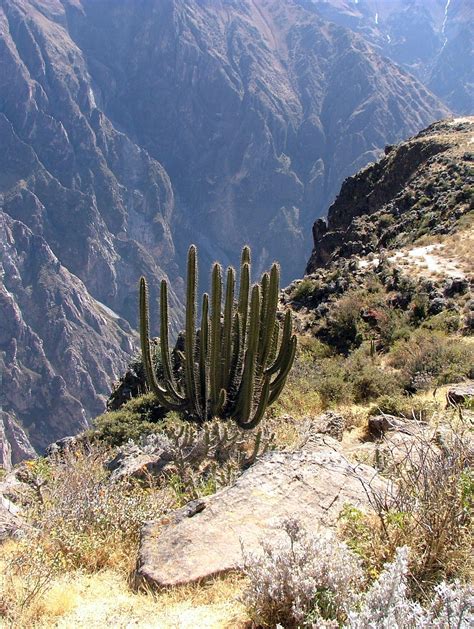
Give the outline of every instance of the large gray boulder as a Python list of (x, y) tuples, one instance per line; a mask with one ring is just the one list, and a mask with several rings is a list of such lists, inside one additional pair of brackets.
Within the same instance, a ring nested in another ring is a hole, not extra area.
[(381, 487), (384, 482), (370, 466), (352, 464), (343, 456), (336, 441), (325, 435), (320, 444), (295, 452), (271, 452), (262, 457), (231, 486), (223, 489), (211, 496), (192, 502), (162, 519), (146, 524), (142, 532), (137, 571), (138, 581), (145, 581), (154, 586), (170, 586), (194, 582), (237, 569), (241, 562), (241, 543), (248, 551), (259, 552), (259, 541), (279, 535), (279, 526), (284, 518), (296, 518), (308, 531), (335, 527), (343, 506), (348, 503), (363, 508), (369, 507), (364, 484)]

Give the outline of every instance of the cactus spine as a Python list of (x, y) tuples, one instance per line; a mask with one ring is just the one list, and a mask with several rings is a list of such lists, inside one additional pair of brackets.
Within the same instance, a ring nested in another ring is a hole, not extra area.
[(296, 338), (292, 331), (291, 312), (286, 313), (282, 333), (276, 317), (279, 293), (279, 267), (275, 262), (269, 273), (264, 273), (260, 283), (250, 286), (250, 250), (247, 246), (242, 250), (238, 299), (235, 294), (236, 284), (234, 268), (228, 267), (224, 287), (222, 267), (216, 262), (213, 266), (211, 280), (211, 295), (203, 294), (200, 327), (196, 333), (197, 303), (197, 250), (193, 244), (188, 251), (184, 355), (182, 355), (183, 375), (179, 380), (173, 370), (169, 346), (168, 319), (168, 288), (166, 280), (161, 281), (160, 306), (160, 345), (163, 367), (163, 382), (158, 382), (152, 361), (150, 346), (147, 284), (144, 278), (140, 278), (140, 332), (143, 361), (148, 386), (155, 394), (159, 403), (171, 410), (176, 410), (201, 423), (215, 416), (234, 419), (240, 427), (251, 429), (260, 422), (268, 405), (276, 401), (282, 390), (294, 360), (296, 349)]

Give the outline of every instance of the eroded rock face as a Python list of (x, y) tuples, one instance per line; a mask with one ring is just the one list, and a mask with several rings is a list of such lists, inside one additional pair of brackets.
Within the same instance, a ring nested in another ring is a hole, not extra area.
[(36, 453), (30, 442), (29, 438), (13, 414), (4, 411), (0, 411), (0, 467), (8, 471), (12, 469), (13, 465), (25, 459), (31, 459), (36, 457)]
[(142, 531), (137, 576), (154, 586), (168, 586), (194, 582), (238, 568), (241, 563), (241, 543), (248, 551), (259, 552), (259, 541), (274, 537), (282, 520), (287, 517), (295, 518), (310, 531), (335, 526), (342, 507), (348, 503), (364, 508), (368, 506), (363, 483), (381, 486), (382, 482), (374, 469), (364, 465), (351, 465), (338, 449), (337, 442), (325, 437), (325, 445), (316, 446), (294, 453), (272, 452), (264, 456), (232, 485), (209, 497), (191, 503), (158, 521), (147, 524)]
[(69, 434), (77, 433), (86, 427), (88, 419), (103, 411), (110, 385), (124, 369), (133, 349), (133, 333), (126, 321), (114, 317), (91, 296), (82, 282), (61, 265), (43, 238), (34, 234), (22, 222), (14, 220), (0, 211), (0, 272), (4, 279), (0, 286), (0, 371), (2, 380), (1, 416), (4, 466), (8, 467), (43, 450), (50, 442)]
[(461, 383), (449, 389), (446, 396), (449, 405), (458, 405), (462, 406), (474, 400), (474, 381), (468, 381), (470, 382)]
[(471, 68), (474, 64), (472, 42), (473, 36), (472, 6), (469, 0), (452, 0), (448, 2), (432, 0), (390, 0), (386, 2), (367, 0), (360, 2), (333, 0), (301, 0), (299, 1), (322, 17), (359, 33), (377, 49), (422, 81), (455, 112), (472, 114), (474, 98)]

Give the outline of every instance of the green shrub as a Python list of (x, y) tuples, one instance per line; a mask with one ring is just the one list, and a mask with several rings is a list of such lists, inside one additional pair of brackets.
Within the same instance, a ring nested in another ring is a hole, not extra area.
[(395, 395), (383, 395), (377, 399), (376, 404), (369, 412), (369, 415), (378, 415), (381, 413), (402, 417), (412, 418), (414, 416), (421, 421), (427, 421), (436, 409), (438, 405), (434, 402), (401, 394)]
[(340, 352), (346, 354), (352, 350), (360, 346), (364, 338), (363, 333), (365, 326), (361, 318), (361, 312), (365, 305), (364, 294), (360, 291), (349, 291), (343, 297), (333, 304), (326, 321), (326, 328), (324, 332), (325, 340), (330, 346), (334, 347)]
[(119, 410), (107, 412), (99, 416), (94, 420), (93, 425), (94, 430), (93, 436), (96, 440), (104, 442), (112, 446), (117, 446), (122, 444), (130, 439), (136, 440), (141, 436), (145, 434), (157, 431), (160, 423), (168, 412), (156, 402), (155, 394), (149, 393), (132, 399), (121, 407)]
[(299, 302), (303, 302), (312, 297), (315, 291), (319, 286), (317, 282), (308, 278), (305, 278), (298, 284), (291, 295), (293, 300)]
[(396, 343), (390, 355), (390, 362), (392, 366), (400, 370), (405, 388), (412, 391), (421, 390), (425, 383), (440, 385), (459, 381), (469, 376), (474, 360), (474, 347), (470, 346), (461, 339), (450, 338), (440, 332), (419, 329), (414, 332), (407, 341), (400, 341)]
[(400, 391), (400, 386), (396, 375), (376, 364), (365, 352), (359, 349), (348, 359), (346, 367), (347, 379), (351, 384), (352, 388), (352, 397), (356, 403), (365, 403), (378, 398), (384, 393), (393, 394)]
[(340, 357), (336, 358), (330, 358), (322, 361), (316, 368), (316, 379), (315, 383), (316, 389), (320, 396), (322, 405), (328, 407), (351, 401), (352, 392), (351, 385), (347, 380), (344, 359)]
[(424, 321), (421, 327), (431, 330), (449, 333), (456, 332), (459, 330), (460, 324), (460, 317), (459, 313), (453, 310), (447, 310), (430, 317)]

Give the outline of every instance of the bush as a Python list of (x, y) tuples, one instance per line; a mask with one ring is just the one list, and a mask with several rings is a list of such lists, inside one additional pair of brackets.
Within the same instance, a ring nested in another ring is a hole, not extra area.
[(97, 417), (93, 422), (94, 431), (91, 436), (99, 442), (103, 442), (111, 446), (118, 446), (130, 440), (137, 440), (144, 434), (155, 432), (159, 429), (160, 423), (165, 417), (167, 411), (157, 403), (152, 392), (132, 399), (123, 405), (119, 410), (107, 412)]
[(393, 394), (400, 391), (400, 386), (396, 377), (393, 373), (380, 367), (376, 363), (368, 354), (365, 348), (358, 348), (348, 359), (345, 367), (347, 374), (347, 380), (352, 384), (352, 397), (356, 403), (365, 403), (378, 398), (384, 393)]
[(400, 369), (404, 385), (407, 390), (414, 391), (421, 390), (433, 384), (440, 385), (459, 381), (469, 376), (474, 360), (474, 347), (470, 346), (461, 339), (449, 338), (439, 332), (430, 332), (426, 330), (420, 329), (413, 332), (408, 341), (397, 342), (390, 354), (390, 362), (393, 367)]
[(422, 327), (431, 330), (448, 333), (458, 332), (460, 325), (460, 316), (458, 312), (450, 310), (446, 310), (429, 318), (423, 322)]
[(304, 302), (311, 298), (315, 291), (319, 287), (318, 283), (314, 280), (306, 278), (297, 284), (297, 285), (291, 295), (292, 300), (299, 302)]
[(363, 331), (364, 327), (361, 317), (361, 311), (365, 304), (365, 299), (362, 291), (358, 290), (348, 292), (334, 303), (330, 310), (326, 323), (326, 328), (324, 332), (325, 341), (332, 347), (334, 347), (340, 352), (346, 354), (353, 349), (359, 347), (363, 340)]
[(427, 421), (432, 414), (436, 411), (437, 407), (436, 403), (415, 397), (399, 394), (401, 395), (384, 395), (377, 399), (376, 404), (369, 412), (369, 415), (379, 415), (380, 413), (402, 417), (411, 418), (415, 417), (418, 421)]
[(407, 455), (400, 461), (395, 453), (389, 448), (387, 466), (396, 482), (388, 484), (385, 489), (376, 491), (366, 488), (379, 523), (370, 516), (352, 511), (346, 514), (345, 534), (351, 547), (363, 558), (366, 568), (372, 573), (379, 573), (383, 562), (392, 560), (398, 547), (409, 545), (412, 550), (409, 562), (409, 585), (411, 593), (419, 597), (424, 597), (443, 579), (459, 578), (471, 574), (473, 563), (471, 551), (472, 541), (472, 521), (474, 502), (474, 480), (472, 469), (474, 455), (469, 434), (463, 426), (457, 426), (455, 431), (438, 435), (438, 444), (434, 443), (429, 435), (415, 437)]
[(263, 627), (275, 627), (278, 623), (288, 629), (299, 627), (322, 626), (321, 621), (335, 619), (343, 620), (345, 605), (354, 603), (356, 596), (356, 590), (365, 580), (357, 558), (344, 544), (339, 542), (332, 536), (318, 537), (308, 535), (295, 521), (289, 520), (284, 523), (283, 528), (284, 537), (279, 544), (262, 542), (263, 554), (254, 555), (243, 550), (243, 570), (250, 582), (241, 599), (247, 607), (254, 622)]
[(271, 545), (267, 542), (262, 542), (263, 553), (257, 555), (243, 551), (244, 563), (243, 569), (250, 582), (242, 597), (252, 620), (259, 627), (284, 627), (290, 629), (309, 627), (324, 629), (404, 629), (408, 628), (433, 629), (452, 629), (471, 626), (474, 619), (474, 596), (473, 589), (458, 582), (439, 584), (423, 606), (410, 598), (408, 583), (409, 565), (409, 550), (407, 546), (396, 550), (393, 562), (386, 564), (377, 578), (366, 591), (367, 580), (356, 557), (345, 544), (328, 535), (310, 536), (294, 521), (286, 521), (283, 526), (286, 537), (282, 542)]
[(50, 462), (47, 481), (41, 483), (40, 499), (32, 506), (29, 518), (33, 526), (31, 539), (27, 539), (25, 543), (41, 552), (43, 562), (57, 561), (62, 568), (83, 569), (93, 571), (109, 566), (128, 565), (138, 542), (140, 528), (145, 522), (158, 516), (171, 506), (171, 499), (164, 493), (122, 483), (111, 483), (104, 468), (104, 462), (109, 455), (103, 450), (94, 447), (88, 455), (82, 452), (65, 453), (61, 460)]
[(471, 626), (474, 619), (474, 597), (472, 588), (462, 585), (458, 582), (451, 584), (444, 582), (435, 588), (435, 594), (431, 601), (424, 607), (410, 599), (407, 586), (409, 568), (407, 547), (397, 549), (394, 561), (386, 565), (383, 572), (362, 599), (361, 608), (349, 611), (347, 627), (351, 629), (404, 629), (408, 628), (429, 629), (452, 629)]
[(352, 391), (351, 385), (346, 378), (345, 362), (343, 358), (339, 357), (324, 360), (319, 363), (315, 369), (315, 388), (319, 395), (324, 408), (351, 401)]

